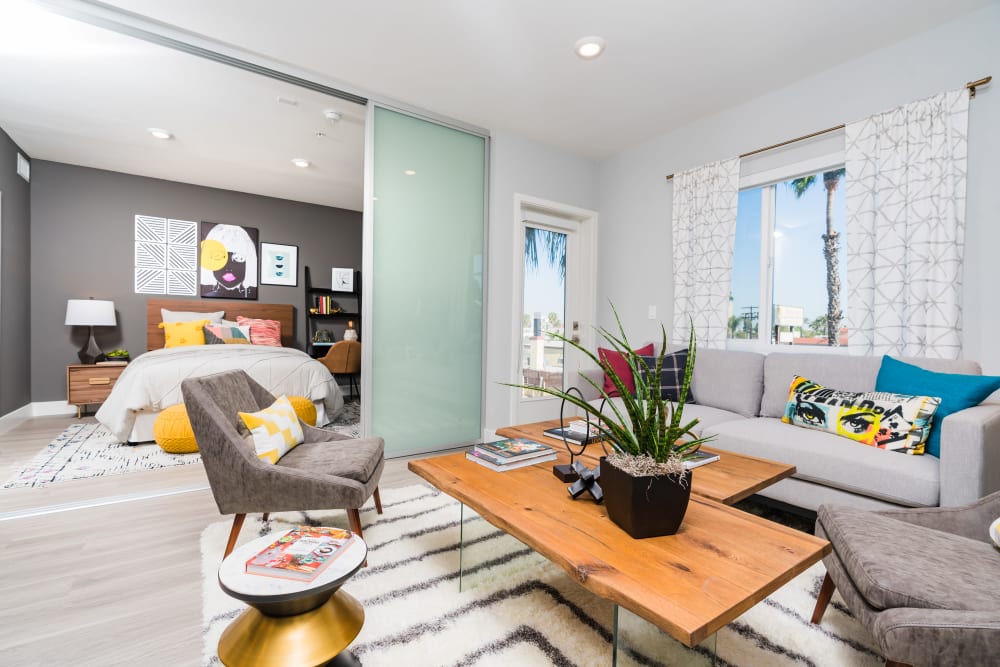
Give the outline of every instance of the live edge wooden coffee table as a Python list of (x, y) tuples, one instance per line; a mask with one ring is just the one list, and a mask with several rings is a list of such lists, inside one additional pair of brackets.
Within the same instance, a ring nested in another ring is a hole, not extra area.
[[(829, 542), (727, 506), (792, 473), (794, 467), (724, 452), (720, 461), (693, 469), (692, 498), (677, 535), (635, 540), (609, 520), (604, 506), (596, 504), (588, 497), (572, 500), (565, 485), (552, 475), (550, 462), (500, 473), (466, 460), (464, 451), (409, 462), (409, 469), (565, 570), (580, 585), (615, 604), (614, 661), (619, 651), (618, 606), (652, 623), (689, 648), (698, 645), (830, 552)], [(498, 435), (553, 442), (540, 433), (554, 421), (498, 430)], [(569, 454), (561, 450), (559, 463), (569, 463)], [(596, 458), (585, 463), (594, 466)]]

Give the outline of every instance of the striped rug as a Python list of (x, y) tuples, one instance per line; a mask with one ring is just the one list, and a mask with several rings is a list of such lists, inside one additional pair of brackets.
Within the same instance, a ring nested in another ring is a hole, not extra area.
[[(458, 502), (426, 485), (383, 490), (384, 515), (378, 516), (371, 506), (361, 511), (369, 549), (369, 567), (358, 572), (344, 588), (363, 603), (366, 614), (365, 626), (351, 649), (364, 665), (451, 666), (611, 665), (613, 606), (580, 587), (559, 569), (519, 542), (486, 523), (466, 508), (461, 520)], [(843, 665), (874, 666), (883, 664), (869, 636), (853, 619), (836, 594), (821, 627), (808, 623), (824, 572), (819, 563), (718, 633), (716, 639), (717, 665)], [(243, 605), (223, 594), (215, 577), (230, 522), (211, 524), (202, 534), (204, 665), (220, 665), (215, 650), (222, 631), (243, 609)], [(690, 653), (640, 619), (624, 612), (621, 625), (637, 638), (636, 647), (619, 656), (619, 664), (652, 666), (682, 664), (691, 657), (708, 665), (708, 651)], [(283, 531), (300, 522), (348, 527), (344, 511), (275, 514), (267, 524), (248, 518), (241, 536), (241, 543), (267, 533)], [(465, 538), (463, 591), (458, 591), (459, 525)]]

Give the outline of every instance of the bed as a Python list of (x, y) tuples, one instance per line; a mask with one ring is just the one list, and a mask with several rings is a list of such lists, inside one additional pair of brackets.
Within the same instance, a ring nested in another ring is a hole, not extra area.
[[(324, 365), (293, 347), (294, 309), (291, 305), (222, 300), (149, 299), (147, 303), (147, 352), (137, 357), (124, 369), (107, 400), (96, 413), (96, 419), (122, 442), (143, 442), (153, 440), (152, 425), (161, 410), (184, 401), (179, 386), (185, 378), (240, 368), (275, 395), (285, 394), (308, 397), (317, 406), (317, 424), (325, 424), (343, 408), (343, 398), (340, 388)], [(235, 320), (237, 316), (276, 320), (280, 323), (282, 347), (254, 345), (213, 345), (164, 348), (164, 333), (158, 326), (161, 321), (161, 308), (176, 311), (204, 312), (225, 311), (225, 319)]]

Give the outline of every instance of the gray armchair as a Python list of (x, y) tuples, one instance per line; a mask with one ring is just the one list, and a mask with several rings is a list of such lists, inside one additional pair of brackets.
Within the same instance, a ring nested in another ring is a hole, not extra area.
[(994, 664), (1000, 654), (1000, 553), (989, 539), (988, 530), (993, 520), (1000, 517), (1000, 491), (966, 506), (942, 508), (927, 508), (870, 512), (842, 506), (821, 505), (817, 516), (816, 535), (829, 539), (834, 551), (823, 560), (827, 570), (811, 622), (820, 623), (834, 590), (839, 590), (848, 608), (859, 622), (873, 634), (888, 665), (971, 665)]
[(269, 512), (346, 508), (352, 532), (362, 535), (359, 509), (373, 495), (378, 514), (382, 513), (378, 484), (384, 465), (384, 446), (382, 438), (354, 439), (303, 424), (305, 441), (286, 454), (273, 465), (257, 458), (247, 430), (236, 412), (255, 412), (270, 405), (276, 398), (241, 370), (235, 370), (184, 380), (182, 384), (184, 400), (216, 503), (221, 514), (236, 514), (224, 555), (232, 551), (247, 513)]

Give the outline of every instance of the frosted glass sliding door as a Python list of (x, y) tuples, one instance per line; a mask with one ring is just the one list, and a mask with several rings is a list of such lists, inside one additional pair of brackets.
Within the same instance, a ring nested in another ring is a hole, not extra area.
[(366, 344), (371, 345), (371, 434), (384, 437), (387, 457), (474, 441), (481, 437), (483, 326), (483, 277), (486, 138), (376, 106), (373, 133), (372, 327)]

